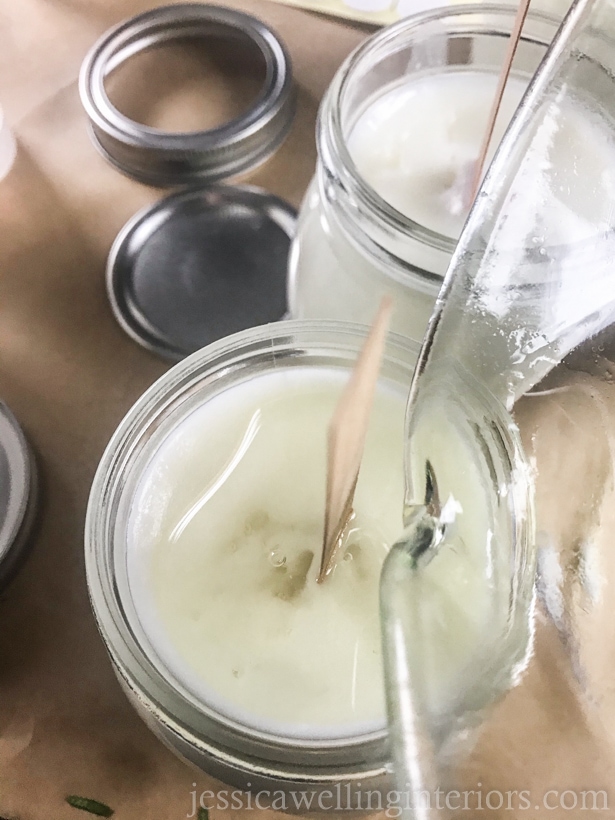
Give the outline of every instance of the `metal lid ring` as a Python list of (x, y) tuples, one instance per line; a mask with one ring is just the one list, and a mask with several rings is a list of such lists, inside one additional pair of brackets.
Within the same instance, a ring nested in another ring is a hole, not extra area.
[[(283, 44), (265, 24), (251, 16), (232, 9), (196, 3), (161, 7), (133, 17), (107, 32), (94, 46), (84, 60), (80, 76), (80, 95), (91, 125), (91, 132), (95, 145), (108, 160), (126, 174), (142, 182), (157, 186), (181, 185), (198, 180), (211, 182), (238, 175), (259, 164), (271, 155), (286, 137), (294, 116), (295, 100), (290, 59)], [(260, 95), (244, 114), (214, 129), (182, 133), (171, 133), (140, 124), (123, 115), (111, 102), (105, 88), (105, 78), (128, 59), (142, 51), (170, 41), (209, 37), (223, 38), (255, 45), (264, 59), (265, 79)]]

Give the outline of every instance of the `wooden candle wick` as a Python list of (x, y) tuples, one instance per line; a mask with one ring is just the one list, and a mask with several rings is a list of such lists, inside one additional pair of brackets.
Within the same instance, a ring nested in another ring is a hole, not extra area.
[(517, 12), (513, 29), (509, 41), (507, 53), (500, 73), (495, 97), (491, 108), (487, 127), (483, 140), (479, 157), (476, 163), (470, 191), (469, 205), (474, 201), (480, 187), (484, 166), (493, 134), (497, 118), (512, 65), (520, 39), (523, 27), (529, 8), (530, 0), (520, 0), (520, 4)]
[(333, 568), (337, 548), (352, 517), (352, 505), (364, 449), (368, 425), (393, 305), (392, 299), (387, 296), (382, 301), (377, 315), (349, 380), (337, 405), (328, 430), (327, 481), (323, 547), (318, 582), (322, 583)]

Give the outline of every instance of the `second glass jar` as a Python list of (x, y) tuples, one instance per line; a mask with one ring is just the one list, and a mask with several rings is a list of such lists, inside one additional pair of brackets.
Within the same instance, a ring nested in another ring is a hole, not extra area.
[[(510, 7), (482, 5), (440, 10), (413, 16), (377, 33), (358, 48), (341, 67), (322, 101), (317, 128), (318, 161), (316, 171), (303, 203), (289, 262), (289, 308), (292, 319), (325, 318), (370, 323), (379, 300), (386, 292), (394, 296), (396, 308), (392, 326), (394, 331), (419, 341), (423, 336), (457, 239), (405, 215), (377, 193), (359, 172), (349, 148), (349, 139), (359, 119), (371, 105), (389, 91), (430, 77), (471, 72), (494, 77), (494, 88), (516, 12)], [(558, 26), (550, 17), (530, 13), (527, 19), (511, 75), (519, 82), (527, 83), (537, 68)], [(430, 130), (430, 121), (409, 123), (411, 129)]]

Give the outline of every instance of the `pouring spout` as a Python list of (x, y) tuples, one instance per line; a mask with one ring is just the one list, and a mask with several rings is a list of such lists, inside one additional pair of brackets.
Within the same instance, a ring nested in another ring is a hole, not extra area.
[(381, 580), (381, 599), (384, 655), (389, 677), (395, 680), (395, 691), (388, 689), (388, 712), (396, 778), (400, 792), (409, 795), (403, 802), (402, 814), (403, 820), (442, 820), (443, 814), (432, 803), (431, 796), (435, 795), (440, 784), (440, 766), (438, 761), (437, 742), (430, 725), (424, 689), (424, 679), (408, 645), (408, 629), (418, 636), (421, 632), (420, 596), (415, 594), (420, 583), (421, 568), (430, 558), (440, 539), (440, 530), (438, 522), (425, 507), (417, 507), (408, 513), (406, 529), (389, 554)]

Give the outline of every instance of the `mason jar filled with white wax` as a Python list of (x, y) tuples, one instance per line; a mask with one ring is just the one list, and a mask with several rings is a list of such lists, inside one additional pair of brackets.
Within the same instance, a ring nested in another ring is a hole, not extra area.
[[(292, 321), (244, 332), (207, 347), (175, 366), (143, 395), (121, 424), (103, 456), (91, 492), (86, 525), (86, 569), (93, 609), (119, 680), (136, 709), (167, 745), (220, 780), (247, 789), (288, 795), (299, 788), (313, 793), (314, 808), (322, 808), (331, 789), (342, 807), (357, 808), (360, 790), (391, 787), (379, 614), (379, 580), (384, 559), (403, 528), (405, 406), (418, 349), (409, 341), (390, 335), (379, 378), (353, 507), (354, 515), (333, 573), (317, 583), (323, 537), (328, 426), (364, 339), (364, 330), (352, 324)], [(439, 475), (444, 496), (456, 484), (457, 502), (466, 511), (457, 528), (469, 547), (462, 562), (445, 562), (433, 600), (439, 614), (445, 598), (454, 612), (454, 638), (429, 648), (440, 657), (432, 689), (434, 709), (444, 715), (455, 700), (459, 676), (494, 616), (494, 601), (510, 601), (516, 564), (502, 544), (504, 592), (493, 587), (493, 559), (483, 547), (493, 540), (492, 501), (498, 495), (487, 474), (476, 466), (462, 436), (441, 454), (451, 465)]]
[[(392, 326), (395, 331), (420, 341), (470, 206), (473, 174), (486, 126), (515, 13), (511, 7), (460, 7), (415, 15), (374, 35), (355, 51), (338, 72), (321, 105), (317, 129), (318, 163), (314, 178), (303, 203), (289, 264), (289, 305), (292, 318), (330, 318), (368, 322), (374, 306), (385, 292), (393, 295), (397, 304)], [(546, 208), (535, 238), (536, 249), (582, 245), (588, 226), (608, 221), (615, 180), (615, 155), (599, 115), (568, 96), (560, 127), (549, 150), (551, 207)], [(556, 31), (556, 23), (548, 17), (530, 13), (525, 24), (492, 139), (491, 157)], [(571, 202), (559, 180), (558, 169), (574, 164), (589, 181), (588, 192), (599, 182), (605, 196)]]

